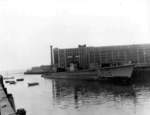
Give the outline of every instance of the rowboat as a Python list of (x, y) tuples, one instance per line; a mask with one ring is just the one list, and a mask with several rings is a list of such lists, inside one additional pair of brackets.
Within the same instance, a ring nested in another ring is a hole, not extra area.
[(9, 81), (9, 84), (16, 84), (16, 82), (14, 81)]
[(24, 79), (23, 78), (20, 78), (16, 79), (16, 81), (24, 81)]
[(39, 85), (39, 83), (37, 82), (31, 82), (33, 83), (28, 83), (28, 86), (32, 86)]

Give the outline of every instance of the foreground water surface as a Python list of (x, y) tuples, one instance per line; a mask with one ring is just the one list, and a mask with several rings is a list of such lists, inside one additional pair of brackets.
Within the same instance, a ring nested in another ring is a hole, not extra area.
[[(15, 101), (16, 108), (23, 108), (27, 111), (27, 115), (149, 115), (150, 109), (150, 82), (139, 83), (130, 85), (116, 85), (112, 83), (106, 83), (91, 81), (69, 80), (64, 80), (54, 79), (56, 80), (46, 79), (43, 78), (39, 75), (29, 75), (17, 74), (12, 76), (16, 78), (24, 78), (24, 82), (18, 82), (14, 85), (9, 84), (5, 84), (7, 88), (9, 93), (12, 93)], [(28, 82), (39, 82), (39, 86), (28, 87)]]

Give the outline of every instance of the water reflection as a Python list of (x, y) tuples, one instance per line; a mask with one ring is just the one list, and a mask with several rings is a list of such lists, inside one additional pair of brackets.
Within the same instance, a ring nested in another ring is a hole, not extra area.
[(74, 106), (74, 108), (80, 108), (83, 106), (95, 105), (99, 105), (119, 103), (126, 104), (126, 103), (134, 105), (136, 105), (136, 93), (133, 85), (123, 86), (112, 84), (89, 81), (83, 81), (61, 80), (53, 80), (53, 96), (56, 103), (56, 105), (61, 105), (61, 107), (70, 107)]
[[(111, 83), (105, 82), (107, 83), (92, 81), (69, 80), (63, 80), (55, 79), (57, 80), (45, 79), (37, 75), (13, 75), (17, 78), (23, 77), (25, 79), (24, 82), (19, 82), (15, 85), (6, 84), (9, 92), (13, 94), (16, 105), (16, 108), (21, 107), (26, 109), (28, 115), (50, 115), (48, 114), (55, 115), (93, 115), (91, 114), (97, 115), (101, 114), (102, 115), (149, 115), (150, 101), (150, 80), (145, 80), (145, 78), (149, 78), (150, 74), (145, 76), (142, 74), (140, 80), (134, 81), (133, 85), (118, 85)], [(35, 82), (35, 81), (39, 82), (39, 85), (35, 87), (28, 87), (27, 84), (29, 82)]]

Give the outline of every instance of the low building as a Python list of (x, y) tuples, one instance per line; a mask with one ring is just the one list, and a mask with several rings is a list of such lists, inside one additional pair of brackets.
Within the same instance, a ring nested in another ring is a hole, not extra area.
[(51, 68), (51, 66), (49, 65), (42, 65), (40, 66), (32, 67), (31, 69), (26, 71), (26, 72), (23, 73), (27, 74), (39, 74), (46, 73), (50, 72)]

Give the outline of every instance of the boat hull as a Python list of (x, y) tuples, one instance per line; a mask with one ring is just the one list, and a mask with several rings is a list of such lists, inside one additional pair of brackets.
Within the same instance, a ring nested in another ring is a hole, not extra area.
[(112, 67), (100, 69), (98, 72), (98, 77), (101, 78), (105, 77), (106, 78), (131, 78), (132, 76), (133, 71), (134, 69), (134, 65), (123, 65), (125, 66)]
[(35, 86), (40, 84), (37, 82), (33, 82), (35, 83), (28, 83), (29, 88), (31, 86)]
[(15, 80), (17, 81), (24, 81), (24, 79), (22, 78), (18, 79)]
[(81, 71), (77, 71), (79, 72), (60, 72), (52, 73), (44, 74), (41, 76), (45, 78), (58, 79), (79, 79), (83, 80), (81, 79), (88, 80), (91, 79), (89, 80), (93, 80), (97, 79), (97, 71), (92, 72), (86, 71), (87, 72), (83, 71), (85, 72)]
[(121, 81), (125, 81), (131, 78), (134, 67), (133, 65), (128, 65), (124, 66), (114, 67), (104, 68), (97, 71), (91, 71), (93, 72), (86, 71), (70, 72), (60, 72), (45, 74), (44, 74), (41, 76), (45, 78), (58, 79), (74, 79), (79, 80), (77, 79), (82, 80), (108, 80)]

